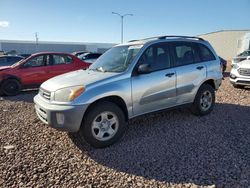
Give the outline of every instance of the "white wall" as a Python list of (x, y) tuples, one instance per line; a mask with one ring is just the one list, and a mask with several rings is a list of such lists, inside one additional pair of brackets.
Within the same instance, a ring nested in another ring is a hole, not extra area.
[(236, 56), (238, 53), (238, 42), (246, 33), (250, 32), (250, 30), (245, 30), (243, 31), (221, 31), (202, 35), (198, 36), (201, 37), (210, 42), (210, 43), (213, 47), (218, 55), (227, 60), (229, 60)]

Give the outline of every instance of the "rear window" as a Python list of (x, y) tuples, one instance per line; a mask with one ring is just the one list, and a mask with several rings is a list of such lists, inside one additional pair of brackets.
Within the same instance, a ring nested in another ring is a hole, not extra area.
[(200, 54), (202, 61), (211, 61), (216, 59), (214, 55), (213, 54), (210, 49), (209, 49), (205, 46), (201, 44), (198, 45), (200, 50)]
[(72, 62), (72, 58), (68, 56), (62, 55), (53, 55), (53, 64), (55, 65), (66, 64), (70, 64)]

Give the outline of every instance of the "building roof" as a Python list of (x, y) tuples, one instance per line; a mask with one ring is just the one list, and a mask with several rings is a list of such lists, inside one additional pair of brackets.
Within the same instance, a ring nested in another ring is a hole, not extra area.
[(250, 32), (250, 29), (243, 29), (235, 30), (237, 29), (233, 30), (220, 30), (212, 32), (201, 34), (197, 36), (201, 36), (206, 35), (217, 33), (226, 32)]
[[(71, 44), (78, 45), (105, 45), (103, 44), (112, 45), (117, 45), (114, 43), (99, 43), (83, 42), (66, 42), (50, 41), (38, 41), (39, 44), (58, 44), (73, 45)], [(5, 39), (1, 40), (0, 38), (0, 43), (23, 43), (32, 44), (36, 43), (36, 41), (22, 40), (3, 40)]]

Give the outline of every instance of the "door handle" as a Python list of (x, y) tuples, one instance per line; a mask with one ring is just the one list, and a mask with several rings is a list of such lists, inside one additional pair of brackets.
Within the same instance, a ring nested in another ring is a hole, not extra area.
[(168, 77), (172, 77), (175, 73), (168, 73), (164, 76)]
[(198, 66), (197, 69), (199, 70), (201, 70), (205, 67), (203, 66)]

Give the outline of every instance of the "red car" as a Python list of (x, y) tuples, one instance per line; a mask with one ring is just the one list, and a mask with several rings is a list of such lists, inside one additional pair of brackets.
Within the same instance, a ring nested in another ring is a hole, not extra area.
[(84, 62), (73, 55), (65, 53), (44, 52), (42, 53), (37, 53), (32, 55), (26, 59), (22, 60), (11, 66), (7, 67), (0, 67), (0, 94), (11, 95), (17, 95), (22, 89), (29, 88), (36, 88), (45, 81), (55, 76), (72, 71), (82, 69), (87, 69), (91, 64)]

